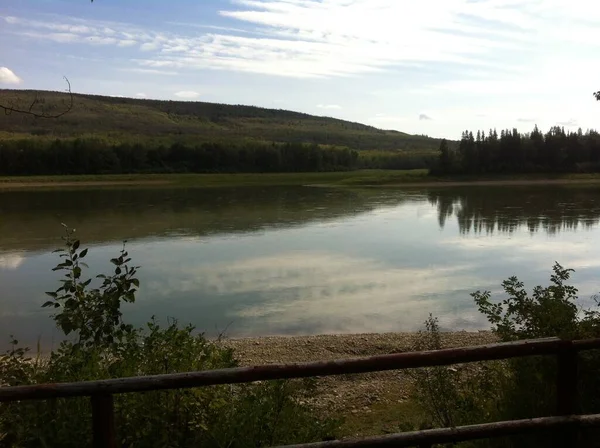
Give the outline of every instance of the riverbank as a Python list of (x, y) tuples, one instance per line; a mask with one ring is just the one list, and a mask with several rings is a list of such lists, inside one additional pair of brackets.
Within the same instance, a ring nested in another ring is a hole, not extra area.
[(558, 185), (600, 184), (600, 173), (553, 175), (519, 175), (483, 177), (429, 177), (427, 170), (359, 170), (343, 172), (283, 173), (194, 174), (139, 174), (105, 175), (47, 176), (0, 177), (0, 189), (18, 189), (71, 188), (86, 187), (90, 188), (133, 186), (205, 187), (280, 186), (310, 186), (321, 187), (325, 186), (388, 187), (416, 188), (422, 187), (495, 186)]
[[(417, 424), (420, 417), (420, 411), (411, 398), (411, 383), (406, 371), (390, 371), (363, 374), (345, 375), (320, 378), (317, 381), (317, 391), (314, 404), (318, 410), (328, 415), (343, 416), (345, 420), (339, 436), (344, 437), (374, 435), (398, 431), (398, 424), (405, 422)], [(419, 333), (384, 333), (382, 334), (359, 334), (226, 339), (223, 344), (235, 350), (236, 358), (245, 366), (265, 364), (307, 362), (371, 356), (411, 351)], [(496, 340), (492, 332), (442, 332), (442, 343), (444, 347), (455, 347), (479, 345), (495, 342)]]

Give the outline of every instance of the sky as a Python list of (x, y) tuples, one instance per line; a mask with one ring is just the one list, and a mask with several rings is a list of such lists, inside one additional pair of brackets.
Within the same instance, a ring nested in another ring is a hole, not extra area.
[(74, 92), (121, 96), (255, 105), (337, 117), (386, 129), (457, 139), (463, 130), (514, 128), (527, 133), (536, 124), (544, 130), (556, 124), (572, 130), (595, 128), (600, 121), (600, 107), (591, 94), (600, 88), (600, 3), (585, 0), (94, 0), (0, 0), (0, 88), (64, 90), (67, 75)]

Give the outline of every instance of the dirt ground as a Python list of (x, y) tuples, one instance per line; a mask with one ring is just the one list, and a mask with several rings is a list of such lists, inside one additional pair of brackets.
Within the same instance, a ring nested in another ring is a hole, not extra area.
[[(410, 351), (418, 336), (417, 333), (384, 333), (378, 334), (329, 335), (288, 337), (273, 337), (226, 339), (223, 344), (234, 349), (237, 358), (245, 366), (280, 363), (308, 362), (389, 354)], [(401, 371), (388, 371), (363, 374), (342, 375), (318, 378), (317, 383), (317, 393), (314, 404), (319, 408), (331, 414), (349, 416), (357, 421), (358, 426), (369, 425), (364, 421), (369, 418), (369, 414), (380, 412), (389, 417), (390, 405), (409, 406), (411, 391), (410, 381), (406, 373)], [(449, 332), (443, 334), (442, 340), (444, 347), (453, 347), (481, 345), (495, 342), (495, 338), (491, 332)], [(381, 432), (382, 428), (369, 427), (355, 430), (359, 432), (352, 435), (363, 435), (373, 432)]]

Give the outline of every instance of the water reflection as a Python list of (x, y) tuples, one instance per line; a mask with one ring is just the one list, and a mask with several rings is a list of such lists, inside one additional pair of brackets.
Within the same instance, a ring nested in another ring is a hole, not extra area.
[[(158, 301), (172, 308), (180, 308), (177, 313), (196, 316), (195, 321), (208, 325), (228, 325), (237, 335), (254, 335), (258, 326), (268, 334), (369, 332), (376, 328), (380, 331), (411, 331), (419, 329), (428, 310), (436, 309), (440, 314), (449, 317), (444, 324), (451, 328), (481, 328), (485, 325), (480, 317), (468, 312), (472, 306), (467, 294), (462, 300), (440, 304), (440, 298), (458, 283), (471, 284), (476, 283), (470, 265), (457, 265), (439, 268), (392, 266), (380, 260), (366, 256), (353, 256), (327, 251), (294, 250), (272, 255), (259, 256), (211, 264), (195, 263), (170, 269), (168, 282), (152, 281), (149, 286)], [(214, 315), (202, 317), (193, 309), (198, 297), (213, 298), (211, 307), (222, 308), (216, 320)], [(175, 306), (169, 299), (173, 297), (182, 297)]]
[(33, 346), (40, 335), (46, 348), (59, 338), (46, 309), (39, 308), (45, 300), (43, 292), (56, 288), (57, 274), (50, 271), (58, 259), (50, 251), (60, 245), (60, 221), (77, 228), (86, 246), (93, 246), (87, 258), (92, 274), (110, 269), (109, 259), (118, 252), (122, 239), (129, 239), (128, 248), (140, 269), (141, 288), (137, 303), (124, 309), (128, 321), (140, 326), (154, 314), (160, 321), (172, 316), (213, 334), (225, 329), (233, 336), (417, 330), (430, 312), (440, 317), (443, 329), (486, 329), (487, 323), (477, 311), (469, 294), (477, 289), (499, 291), (502, 280), (516, 273), (528, 286), (545, 283), (554, 260), (578, 270), (573, 278), (583, 298), (600, 291), (600, 241), (598, 188), (484, 188), (417, 190), (290, 188), (201, 189), (157, 188), (0, 192), (0, 326), (5, 336), (12, 333)]
[(460, 189), (441, 189), (433, 190), (428, 193), (428, 201), (437, 208), (439, 225), (443, 229), (449, 218), (456, 217), (461, 234), (472, 233), (478, 234), (511, 233), (525, 227), (531, 234), (541, 230), (551, 235), (563, 230), (574, 231), (578, 229), (588, 230), (600, 223), (600, 188), (596, 187), (539, 187), (472, 187)]
[(220, 234), (237, 234), (292, 226), (341, 218), (387, 206), (394, 206), (406, 201), (423, 199), (422, 193), (386, 194), (371, 190), (331, 189), (300, 187), (251, 187), (206, 189), (194, 188), (138, 188), (120, 188), (24, 191), (0, 191), (0, 250), (43, 250), (60, 244), (60, 223), (64, 222), (78, 230), (88, 243), (98, 243), (128, 239), (170, 237), (182, 235), (205, 236)]

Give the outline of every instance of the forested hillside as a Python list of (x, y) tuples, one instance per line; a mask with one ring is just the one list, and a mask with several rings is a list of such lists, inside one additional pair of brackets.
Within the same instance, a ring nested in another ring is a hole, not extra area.
[[(59, 118), (47, 120), (16, 113), (0, 116), (0, 136), (7, 138), (39, 137), (47, 139), (81, 137), (100, 137), (114, 143), (170, 144), (175, 142), (187, 144), (212, 143), (241, 143), (245, 141), (287, 143), (296, 143), (341, 146), (354, 150), (437, 150), (439, 143), (437, 139), (378, 129), (370, 126), (327, 117), (320, 117), (296, 112), (247, 106), (198, 102), (153, 100), (73, 94), (73, 110)], [(26, 109), (37, 95), (38, 103), (34, 106), (50, 114), (64, 110), (69, 101), (68, 93), (22, 90), (0, 90), (0, 104), (16, 104)]]

